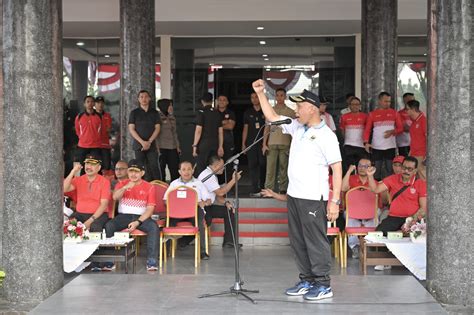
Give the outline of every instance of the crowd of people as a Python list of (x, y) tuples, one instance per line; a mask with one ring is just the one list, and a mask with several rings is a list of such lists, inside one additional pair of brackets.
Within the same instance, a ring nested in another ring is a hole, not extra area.
[[(391, 108), (392, 100), (390, 93), (381, 92), (378, 97), (378, 108), (369, 113), (361, 112), (361, 99), (351, 94), (346, 97), (348, 108), (343, 110), (338, 127), (342, 137), (340, 146), (333, 117), (326, 111), (329, 100), (306, 90), (298, 96), (289, 97), (296, 106), (295, 111), (285, 104), (286, 90), (277, 89), (275, 105), (271, 105), (264, 92), (265, 83), (259, 79), (253, 83), (254, 92), (250, 96), (251, 107), (243, 114), (242, 150), (247, 148), (261, 135), (264, 140), (247, 151), (253, 197), (273, 197), (288, 202), (289, 236), (300, 273), (300, 281), (285, 293), (289, 295), (304, 295), (305, 299), (314, 300), (333, 296), (330, 284), (330, 246), (326, 235), (327, 221), (335, 221), (340, 217), (342, 195), (353, 187), (364, 186), (380, 196), (380, 219), (376, 230), (386, 232), (399, 230), (408, 216), (424, 216), (426, 210), (426, 117), (420, 110), (420, 104), (410, 92), (403, 95), (404, 108), (398, 111)], [(116, 179), (111, 183), (98, 173), (111, 168), (109, 135), (111, 124), (110, 116), (104, 109), (104, 98), (88, 96), (84, 99), (84, 112), (75, 117), (75, 125), (78, 138), (75, 166), (64, 181), (64, 192), (75, 194), (76, 210), (72, 216), (83, 222), (90, 231), (105, 231), (108, 237), (125, 228), (131, 231), (138, 228), (147, 232), (147, 270), (156, 270), (158, 226), (151, 218), (156, 202), (153, 187), (148, 182), (157, 179), (164, 180), (165, 168), (169, 169), (171, 180), (168, 191), (182, 185), (194, 188), (198, 191), (200, 240), (204, 241), (204, 222), (210, 225), (214, 217), (224, 218), (225, 228), (223, 246), (236, 247), (233, 235), (233, 206), (224, 198), (242, 175), (224, 168), (224, 162), (235, 153), (233, 132), (236, 122), (235, 114), (228, 108), (229, 100), (224, 94), (217, 98), (217, 106), (213, 107), (213, 94), (207, 93), (201, 98), (202, 108), (198, 110), (192, 146), (193, 161), (180, 161), (181, 150), (177, 133), (172, 100), (159, 99), (156, 110), (151, 104), (150, 94), (143, 90), (138, 95), (139, 106), (129, 114), (128, 131), (132, 135), (135, 158), (131, 162), (118, 161), (115, 166)], [(119, 201), (118, 215), (109, 221), (107, 214), (110, 200)], [(348, 226), (374, 226), (376, 221), (350, 220)], [(354, 258), (358, 255), (358, 239), (350, 239), (349, 244)], [(104, 266), (93, 266), (99, 270), (112, 270), (114, 265), (109, 263)], [(265, 123), (288, 120), (288, 124), (273, 126)], [(202, 250), (201, 259), (209, 259), (207, 253)], [(187, 246), (185, 238), (180, 246)], [(329, 200), (329, 189), (334, 197)], [(78, 177), (80, 170), (86, 173)]]

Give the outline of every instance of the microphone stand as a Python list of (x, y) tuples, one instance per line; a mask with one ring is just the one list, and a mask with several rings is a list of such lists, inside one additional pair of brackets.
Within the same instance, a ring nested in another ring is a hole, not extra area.
[[(235, 182), (235, 198), (234, 196), (235, 204), (235, 215), (234, 217), (235, 233), (232, 233), (234, 239), (235, 261), (234, 271), (235, 273), (235, 281), (232, 287), (228, 290), (217, 293), (207, 294), (203, 294), (197, 298), (204, 298), (225, 295), (229, 294), (238, 296), (241, 295), (251, 302), (257, 305), (257, 302), (245, 293), (259, 293), (259, 290), (251, 290), (243, 289), (242, 287), (244, 283), (240, 276), (240, 268), (239, 264), (240, 260), (239, 253), (239, 206), (238, 183), (239, 181), (236, 175)], [(264, 138), (266, 135), (264, 134), (245, 149), (239, 153), (231, 157), (227, 160), (223, 166), (214, 172), (203, 178), (202, 182), (204, 182), (231, 163), (233, 163), (233, 168), (235, 173), (238, 173), (239, 161), (239, 157), (247, 152)], [(275, 128), (269, 132), (273, 132), (276, 128)]]

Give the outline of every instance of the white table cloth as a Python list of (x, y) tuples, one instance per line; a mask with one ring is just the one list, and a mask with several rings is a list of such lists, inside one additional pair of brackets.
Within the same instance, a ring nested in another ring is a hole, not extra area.
[(368, 235), (364, 238), (369, 242), (376, 243), (382, 243), (386, 245), (386, 246), (401, 263), (420, 280), (426, 280), (426, 243), (415, 243), (411, 242), (410, 238), (404, 238), (400, 240), (389, 240), (385, 237), (381, 238), (376, 238)]

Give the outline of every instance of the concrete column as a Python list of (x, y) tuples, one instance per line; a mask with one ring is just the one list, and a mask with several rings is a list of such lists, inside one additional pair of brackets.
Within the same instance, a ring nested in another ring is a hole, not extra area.
[(121, 99), (120, 110), (121, 132), (121, 158), (128, 160), (135, 156), (131, 147), (132, 138), (128, 130), (128, 123), (129, 113), (138, 106), (138, 92), (143, 89), (149, 91), (152, 96), (153, 107), (155, 104), (155, 46), (154, 42), (155, 38), (155, 21), (154, 23), (155, 11), (154, 0), (120, 0), (121, 50)]
[(160, 55), (161, 75), (160, 73), (161, 81), (160, 79), (161, 87), (161, 98), (171, 98), (171, 35), (162, 35), (160, 38)]
[(82, 106), (84, 97), (88, 94), (88, 65), (89, 65), (88, 61), (72, 61), (72, 98), (78, 101)]
[(360, 97), (361, 95), (361, 86), (362, 80), (361, 75), (362, 61), (361, 63), (362, 57), (362, 56), (361, 34), (357, 33), (355, 36), (355, 88), (354, 92), (356, 96)]
[(4, 86), (3, 129), (4, 141), (3, 154), (4, 162), (3, 187), (4, 192), (3, 235), (3, 262), (6, 274), (4, 285), (5, 295), (8, 300), (16, 302), (40, 302), (63, 286), (62, 217), (62, 183), (63, 173), (62, 150), (63, 139), (62, 92), (62, 0), (3, 0), (3, 64)]
[(382, 91), (388, 91), (392, 96), (392, 102), (396, 102), (397, 76), (397, 12), (398, 0), (362, 0), (361, 21), (362, 57), (362, 83), (361, 90), (362, 103), (371, 110), (375, 108), (378, 94)]
[[(0, 266), (3, 266), (3, 254), (2, 256), (3, 248), (2, 244), (3, 242), (3, 226), (2, 222), (4, 221), (3, 217), (4, 207), (4, 192), (3, 188), (0, 188)], [(4, 179), (4, 158), (3, 160), (4, 152), (4, 128), (0, 127), (0, 187), (4, 187), (5, 182)], [(3, 70), (0, 73), (0, 126), (4, 126), (4, 104), (3, 81)], [(3, 0), (0, 0), (0, 56), (3, 56)], [(3, 58), (0, 58), (0, 69), (3, 69)], [(0, 286), (0, 296), (4, 295), (2, 294), (3, 290)]]
[(473, 28), (473, 2), (460, 0), (445, 1), (439, 0), (429, 0), (428, 5), (429, 55), (428, 88), (428, 200), (427, 288), (438, 301), (455, 307), (474, 307), (473, 273), (474, 249), (473, 217), (474, 147), (474, 91), (473, 87), (474, 77), (473, 67), (474, 51), (472, 43)]

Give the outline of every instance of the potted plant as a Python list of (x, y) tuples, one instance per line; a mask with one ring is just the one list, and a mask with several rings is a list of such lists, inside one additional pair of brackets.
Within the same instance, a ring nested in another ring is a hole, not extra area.
[(81, 222), (74, 218), (64, 222), (63, 228), (64, 240), (66, 242), (76, 243), (83, 242), (81, 241), (89, 238), (85, 235), (86, 228), (85, 225)]

